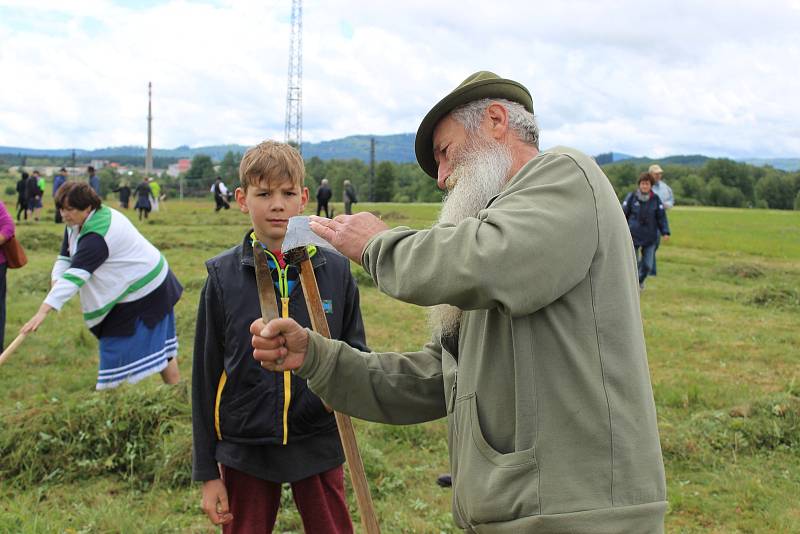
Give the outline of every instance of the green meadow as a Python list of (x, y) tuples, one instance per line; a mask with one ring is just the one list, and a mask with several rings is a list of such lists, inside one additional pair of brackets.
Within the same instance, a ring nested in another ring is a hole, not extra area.
[[(640, 298), (668, 483), (668, 533), (800, 533), (800, 369), (800, 212), (677, 207), (669, 213), (674, 237), (658, 251), (658, 276), (649, 280)], [(149, 220), (136, 223), (144, 235), (162, 250), (186, 290), (177, 308), (182, 385), (164, 387), (157, 376), (108, 392), (94, 392), (98, 344), (83, 324), (77, 298), (43, 324), (0, 369), (0, 533), (216, 532), (199, 508), (200, 487), (190, 481), (191, 454), (190, 389), (193, 336), (198, 296), (206, 274), (203, 261), (242, 241), (248, 218), (234, 209), (214, 214), (212, 200), (167, 201)], [(450, 516), (450, 490), (435, 485), (437, 475), (448, 471), (445, 422), (398, 427), (356, 421), (356, 430), (375, 505), (384, 533), (435, 533), (456, 531)], [(37, 308), (49, 288), (49, 274), (64, 228), (52, 222), (52, 202), (43, 211), (44, 222), (20, 224), (17, 232), (31, 260), (27, 267), (8, 272), (6, 345)], [(381, 296), (358, 266), (352, 266), (360, 285), (369, 346), (376, 350), (415, 350), (427, 340), (425, 310)], [(357, 209), (378, 212), (388, 224), (424, 228), (436, 220), (437, 204), (358, 204)], [(285, 491), (277, 532), (303, 532), (289, 490)], [(351, 491), (349, 504), (357, 523), (357, 508)], [(7, 208), (13, 209), (13, 199), (5, 197)]]

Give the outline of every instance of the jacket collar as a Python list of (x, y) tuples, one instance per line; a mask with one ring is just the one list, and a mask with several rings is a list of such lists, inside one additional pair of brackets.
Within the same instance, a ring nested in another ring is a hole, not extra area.
[[(239, 254), (240, 264), (254, 268), (254, 262), (253, 249), (250, 236), (254, 229), (251, 228), (245, 233)], [(321, 247), (317, 247), (315, 254), (311, 255), (311, 260), (312, 266), (315, 270), (326, 263), (325, 253)]]

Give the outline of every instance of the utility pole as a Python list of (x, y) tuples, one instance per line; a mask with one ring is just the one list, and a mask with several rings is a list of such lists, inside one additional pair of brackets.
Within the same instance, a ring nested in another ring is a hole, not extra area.
[(72, 173), (76, 173), (76, 154), (74, 149), (73, 148), (71, 155), (71, 165)]
[(288, 81), (285, 120), (285, 142), (295, 145), (298, 151), (302, 152), (302, 0), (292, 0), (290, 46), (288, 70)]
[(374, 203), (374, 191), (375, 169), (375, 138), (371, 136), (370, 145), (370, 162), (369, 185), (369, 201)]
[(147, 130), (147, 146), (145, 162), (145, 175), (148, 176), (152, 173), (153, 164), (152, 155), (152, 111), (151, 107), (152, 95), (152, 83), (148, 81), (148, 114), (147, 121), (148, 125)]

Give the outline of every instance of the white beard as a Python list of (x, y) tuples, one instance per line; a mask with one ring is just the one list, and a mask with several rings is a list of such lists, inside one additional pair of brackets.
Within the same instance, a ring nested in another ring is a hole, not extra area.
[[(476, 217), (479, 211), (485, 207), (489, 200), (501, 192), (508, 180), (513, 161), (510, 151), (507, 146), (486, 138), (471, 138), (466, 144), (463, 150), (463, 157), (460, 157), (446, 183), (448, 190), (443, 200), (443, 204), (438, 220), (439, 224), (457, 224), (467, 218)], [(441, 304), (429, 308), (429, 323), (434, 335), (448, 336), (457, 333), (463, 310), (447, 304)]]

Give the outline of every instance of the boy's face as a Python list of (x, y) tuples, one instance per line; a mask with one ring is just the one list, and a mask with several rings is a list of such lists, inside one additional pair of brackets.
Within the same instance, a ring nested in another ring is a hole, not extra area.
[(279, 249), (285, 236), (289, 218), (302, 214), (308, 200), (308, 189), (294, 183), (288, 179), (279, 180), (274, 179), (249, 186), (246, 191), (240, 187), (235, 190), (236, 199), (241, 211), (249, 214), (257, 237), (265, 245), (272, 250)]

